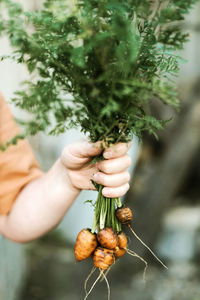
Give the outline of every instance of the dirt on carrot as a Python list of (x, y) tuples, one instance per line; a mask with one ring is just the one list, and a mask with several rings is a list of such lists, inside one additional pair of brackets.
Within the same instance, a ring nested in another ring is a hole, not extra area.
[(97, 247), (93, 255), (93, 260), (95, 267), (100, 269), (103, 270), (107, 270), (114, 262), (115, 261), (114, 254), (113, 250), (100, 247)]
[(125, 233), (122, 232), (118, 234), (118, 245), (115, 250), (115, 258), (119, 258), (123, 256), (126, 252), (127, 246), (128, 241)]
[(112, 228), (108, 227), (106, 227), (97, 234), (97, 238), (99, 243), (100, 243), (102, 247), (109, 249), (115, 249), (117, 247), (118, 243), (118, 237), (114, 230)]
[(88, 229), (84, 229), (80, 231), (77, 237), (74, 250), (75, 257), (77, 261), (81, 261), (86, 259), (91, 256), (91, 255), (94, 251), (96, 248), (98, 244), (96, 234), (90, 233), (92, 232)]
[(130, 207), (121, 207), (116, 210), (115, 214), (117, 218), (123, 225), (127, 225), (131, 223), (133, 219), (133, 215), (132, 211)]

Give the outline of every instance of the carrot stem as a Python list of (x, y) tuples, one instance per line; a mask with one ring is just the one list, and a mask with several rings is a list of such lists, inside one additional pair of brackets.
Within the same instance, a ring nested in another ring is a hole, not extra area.
[(115, 198), (115, 202), (118, 208), (122, 207), (122, 203), (120, 198)]
[(106, 201), (107, 203), (107, 214), (106, 227), (111, 227), (112, 226), (111, 217), (111, 211), (110, 213), (111, 207), (111, 199), (109, 198), (108, 197)]
[(104, 229), (105, 228), (105, 224), (107, 212), (107, 208), (106, 199), (103, 195), (101, 195), (102, 203), (101, 202), (100, 222), (100, 230)]
[(116, 232), (120, 232), (121, 230), (121, 224), (116, 217), (115, 214), (116, 207), (120, 207), (122, 206), (120, 198), (107, 198), (103, 196), (102, 192), (103, 186), (97, 186), (95, 185), (98, 190), (98, 194), (97, 199), (95, 205), (95, 211), (92, 229), (90, 232), (95, 233), (96, 229), (98, 231), (103, 229), (106, 227), (112, 227)]
[(113, 198), (111, 201), (111, 213), (112, 223), (112, 227), (115, 231), (116, 230), (115, 225), (115, 206)]
[(93, 224), (91, 232), (94, 233), (97, 228), (97, 227), (99, 223), (100, 214), (101, 202), (101, 198), (103, 186), (100, 186), (96, 202), (95, 207), (95, 211)]

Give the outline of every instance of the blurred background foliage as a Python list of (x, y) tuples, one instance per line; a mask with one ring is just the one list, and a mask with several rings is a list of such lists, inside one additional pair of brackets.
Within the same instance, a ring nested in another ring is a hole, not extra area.
[[(134, 212), (134, 221), (133, 226), (145, 242), (150, 245), (169, 267), (168, 271), (162, 269), (136, 240), (130, 235), (129, 248), (134, 250), (144, 257), (149, 263), (146, 286), (142, 280), (143, 265), (138, 261), (127, 255), (114, 265), (108, 276), (110, 282), (112, 299), (139, 300), (200, 300), (200, 275), (198, 267), (200, 260), (200, 125), (200, 6), (198, 3), (188, 17), (184, 25), (185, 29), (190, 32), (190, 41), (181, 55), (189, 61), (181, 66), (181, 71), (177, 80), (177, 86), (182, 104), (178, 115), (168, 107), (152, 102), (152, 109), (158, 117), (166, 119), (173, 113), (174, 119), (164, 131), (160, 132), (158, 141), (148, 135), (145, 136), (143, 145), (138, 145), (135, 139), (131, 154), (135, 165), (132, 175), (131, 188), (125, 199), (126, 203), (132, 207)], [(84, 262), (77, 264), (74, 259), (73, 250), (74, 239), (80, 228), (91, 225), (92, 209), (88, 210), (88, 205), (83, 205), (84, 200), (93, 198), (93, 194), (85, 192), (81, 195), (60, 226), (42, 238), (25, 246), (13, 244), (0, 237), (0, 283), (2, 300), (76, 300), (83, 299), (83, 284), (92, 266), (92, 262)], [(78, 131), (71, 131), (59, 137), (47, 137), (41, 134), (30, 139), (43, 169), (47, 170), (59, 155), (60, 151), (65, 145), (81, 136)], [(27, 77), (27, 73), (25, 67), (9, 62), (2, 62), (0, 68), (0, 89), (9, 101), (15, 90), (19, 88), (19, 82)], [(106, 299), (106, 287), (104, 281), (96, 287), (89, 299)], [(0, 42), (0, 55), (11, 52), (7, 41), (4, 37)], [(21, 1), (25, 7), (32, 9), (40, 6), (40, 0)], [(17, 116), (23, 114), (12, 107), (13, 113)]]

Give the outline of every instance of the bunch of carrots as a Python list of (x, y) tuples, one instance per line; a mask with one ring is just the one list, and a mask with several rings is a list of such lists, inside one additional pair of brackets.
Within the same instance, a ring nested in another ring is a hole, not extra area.
[[(76, 240), (74, 252), (76, 260), (79, 262), (88, 258), (92, 257), (94, 265), (91, 272), (85, 281), (85, 292), (86, 294), (84, 300), (86, 300), (96, 284), (101, 279), (105, 280), (108, 288), (108, 299), (110, 299), (110, 287), (106, 276), (114, 262), (126, 253), (132, 256), (139, 258), (145, 265), (143, 276), (145, 280), (145, 275), (148, 264), (143, 258), (133, 251), (127, 248), (128, 244), (127, 236), (122, 230), (122, 225), (128, 226), (134, 235), (154, 256), (165, 268), (167, 268), (146, 244), (140, 239), (131, 226), (131, 223), (133, 219), (133, 213), (130, 207), (123, 206), (119, 198), (113, 199), (106, 198), (101, 194), (102, 187), (100, 187), (95, 209), (95, 216), (92, 229), (82, 229), (79, 233)], [(97, 268), (100, 273), (88, 292), (87, 290), (87, 284), (89, 279)], [(114, 209), (113, 214), (109, 217), (108, 211), (112, 212), (112, 206)], [(103, 210), (101, 209), (107, 205), (108, 210)], [(98, 207), (100, 207), (100, 213), (98, 208)], [(103, 219), (104, 215), (107, 217)]]

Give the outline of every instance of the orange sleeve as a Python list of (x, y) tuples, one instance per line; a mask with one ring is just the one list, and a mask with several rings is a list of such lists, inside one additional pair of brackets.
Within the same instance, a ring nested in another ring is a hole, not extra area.
[[(0, 214), (8, 214), (10, 211), (15, 200), (17, 196), (26, 184), (39, 177), (43, 174), (29, 144), (27, 140), (21, 140), (15, 145), (10, 146), (5, 152), (0, 151)], [(20, 132), (18, 127), (13, 119), (12, 114), (5, 100), (0, 93), (0, 144), (5, 142), (9, 140)]]

